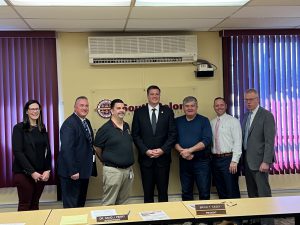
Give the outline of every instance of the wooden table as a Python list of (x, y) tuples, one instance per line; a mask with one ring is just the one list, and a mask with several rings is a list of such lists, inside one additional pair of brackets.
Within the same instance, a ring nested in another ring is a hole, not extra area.
[(48, 210), (26, 211), (16, 212), (10, 212), (0, 213), (0, 224), (11, 223), (24, 223), (27, 225), (44, 225), (51, 211), (50, 209)]
[[(149, 211), (160, 210), (164, 211), (169, 217), (168, 222), (180, 222), (191, 221), (194, 219), (193, 215), (189, 212), (182, 202), (166, 202), (162, 203), (135, 204), (121, 205), (106, 206), (92, 207), (79, 208), (63, 209), (53, 209), (45, 225), (59, 225), (61, 220), (62, 216), (70, 216), (88, 214), (88, 224), (134, 224), (149, 224), (149, 221), (143, 221), (139, 214), (141, 212)], [(111, 222), (96, 222), (96, 219), (91, 218), (91, 210), (103, 210), (105, 209), (115, 209), (118, 215), (128, 214), (128, 220), (124, 220)], [(160, 223), (162, 221), (151, 221), (151, 224)]]
[[(210, 200), (188, 201), (184, 201), (183, 203), (195, 218), (196, 221), (200, 221), (206, 219), (210, 220), (232, 218), (241, 218), (268, 217), (278, 217), (287, 216), (291, 217), (300, 215), (300, 196), (287, 196), (285, 197), (278, 197), (256, 198), (227, 199)], [(225, 203), (226, 214), (210, 215), (196, 215), (196, 210), (190, 206), (196, 204), (218, 204), (221, 203)]]

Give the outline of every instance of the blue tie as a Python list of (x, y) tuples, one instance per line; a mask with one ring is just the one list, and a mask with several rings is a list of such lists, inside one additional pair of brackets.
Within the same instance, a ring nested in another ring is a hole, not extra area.
[(249, 133), (250, 125), (251, 117), (253, 112), (250, 111), (248, 115), (245, 127), (244, 137), (243, 144), (244, 150), (247, 150), (247, 141)]
[(86, 121), (87, 120), (83, 120), (82, 122), (85, 130), (85, 134), (88, 139), (90, 143), (91, 145), (92, 143), (92, 137), (90, 131), (90, 130)]

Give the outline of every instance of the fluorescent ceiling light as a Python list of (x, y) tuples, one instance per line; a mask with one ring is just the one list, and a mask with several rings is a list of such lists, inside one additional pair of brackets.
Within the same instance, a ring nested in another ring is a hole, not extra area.
[(135, 6), (239, 6), (243, 5), (249, 1), (250, 0), (136, 0)]
[(23, 6), (130, 6), (131, 0), (11, 0), (12, 5)]
[(0, 0), (0, 5), (7, 5), (5, 1), (4, 0)]

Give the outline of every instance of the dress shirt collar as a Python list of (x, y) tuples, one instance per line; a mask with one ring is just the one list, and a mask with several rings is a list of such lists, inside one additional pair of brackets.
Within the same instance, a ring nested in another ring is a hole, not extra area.
[(252, 122), (254, 118), (258, 111), (259, 107), (259, 104), (252, 112), (250, 124), (252, 124)]
[(82, 121), (80, 122), (82, 122), (86, 120), (86, 118), (82, 118), (76, 114), (76, 112), (73, 113)]
[(154, 112), (158, 112), (159, 110), (159, 104), (158, 104), (154, 107), (150, 106), (152, 105), (148, 104), (148, 108), (149, 112), (153, 113), (152, 112), (152, 109), (154, 108), (157, 110)]
[(221, 122), (227, 115), (227, 113), (222, 114), (221, 116), (217, 116), (216, 120), (217, 119), (219, 118)]
[(253, 114), (251, 115), (255, 115), (257, 112), (259, 108), (259, 104), (252, 112)]
[[(251, 126), (256, 114), (257, 114), (259, 108), (259, 104), (252, 112), (252, 114), (250, 120), (250, 126)], [(250, 110), (249, 113), (251, 112)]]

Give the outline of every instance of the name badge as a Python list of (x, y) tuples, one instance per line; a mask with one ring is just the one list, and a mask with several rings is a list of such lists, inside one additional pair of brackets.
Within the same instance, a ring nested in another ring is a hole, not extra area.
[(195, 207), (197, 216), (198, 215), (207, 215), (222, 214), (226, 214), (225, 204), (223, 203), (221, 204), (196, 204)]
[(124, 215), (120, 215), (104, 216), (100, 216), (96, 218), (97, 222), (108, 222), (115, 221), (128, 220), (128, 215), (126, 214)]

